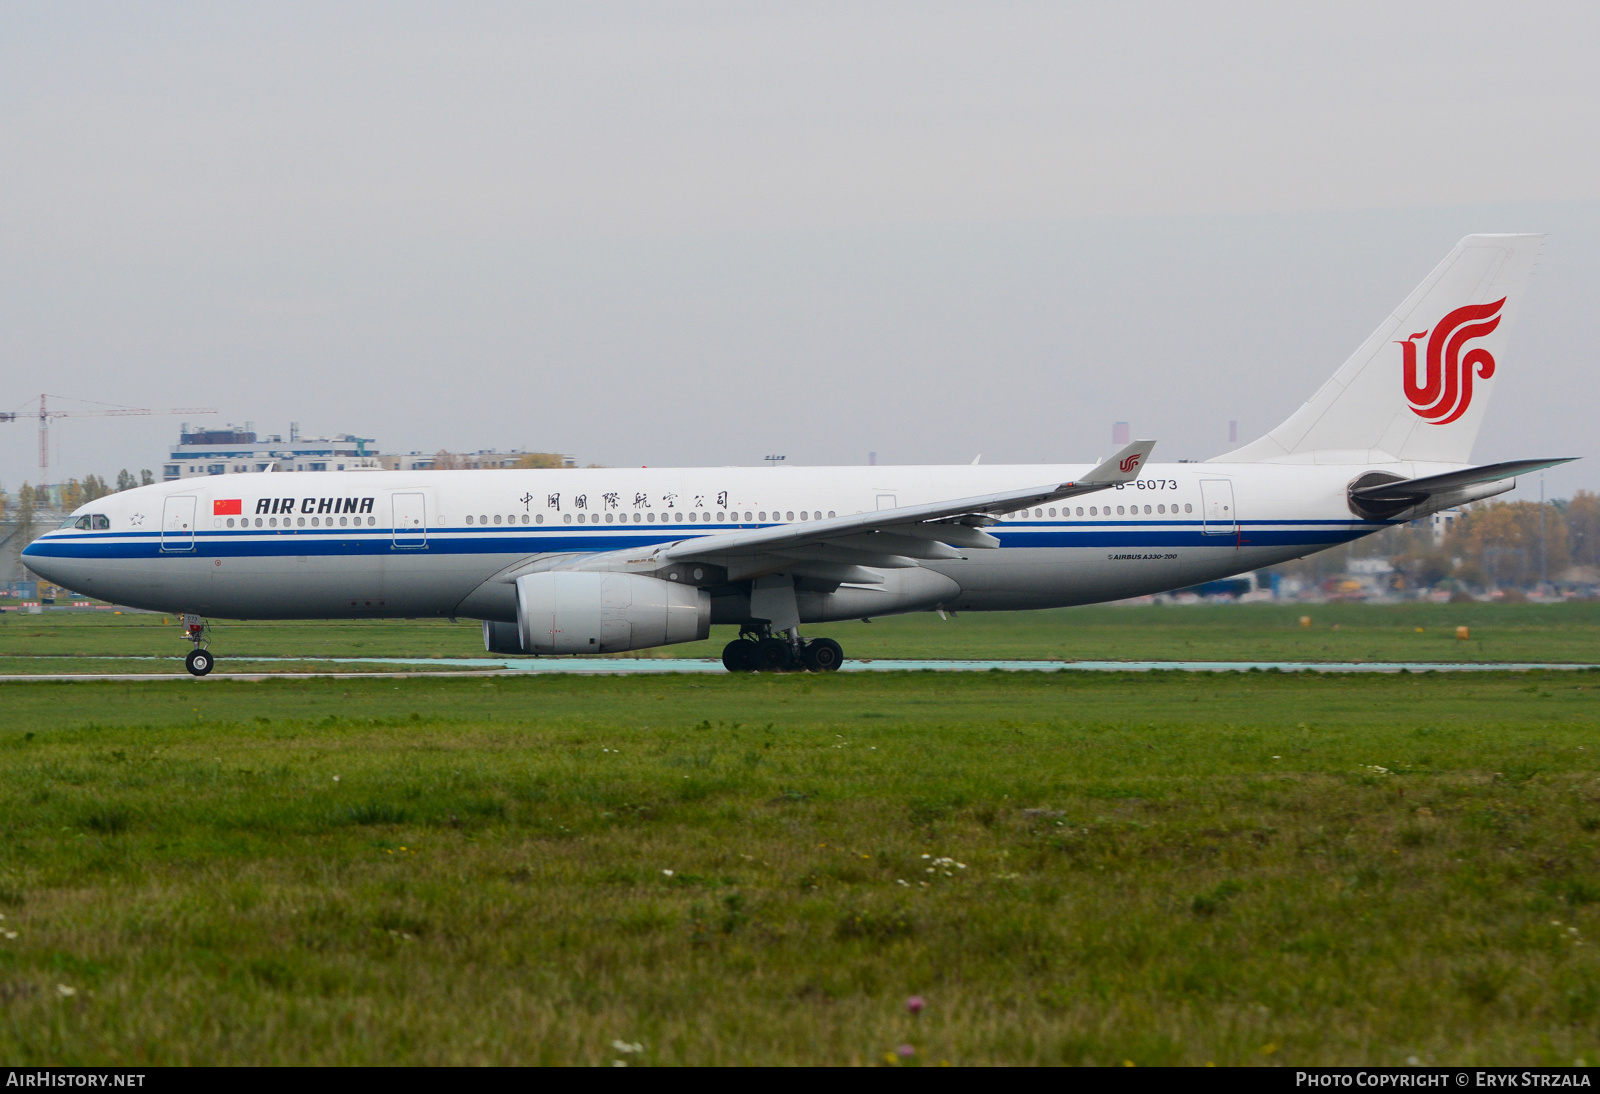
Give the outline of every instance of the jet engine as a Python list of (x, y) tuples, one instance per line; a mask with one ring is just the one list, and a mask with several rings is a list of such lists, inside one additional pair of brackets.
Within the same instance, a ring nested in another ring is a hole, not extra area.
[(605, 572), (549, 571), (517, 578), (517, 640), (525, 653), (572, 654), (617, 652), (701, 640), (709, 636), (712, 600), (705, 590), (642, 575)]

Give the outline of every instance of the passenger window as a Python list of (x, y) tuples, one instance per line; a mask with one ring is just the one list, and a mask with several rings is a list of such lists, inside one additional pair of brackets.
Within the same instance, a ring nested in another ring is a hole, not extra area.
[(1192, 513), (1192, 503), (1185, 503), (1184, 508), (1184, 513)]
[(674, 518), (676, 522), (683, 522), (684, 516), (681, 511), (676, 514)]
[(1097, 507), (1093, 506), (1089, 506), (1089, 515), (1092, 516), (1098, 515)]
[(571, 524), (573, 519), (571, 514), (565, 514), (564, 517), (564, 523)]
[(767, 515), (765, 511), (759, 512), (759, 519), (761, 522), (765, 522), (767, 518)]
[(544, 518), (543, 514), (537, 514), (535, 521), (538, 524), (542, 524)]
[(830, 519), (835, 517), (835, 511), (829, 511), (827, 515)]
[(1076, 516), (1084, 516), (1084, 508), (1080, 506), (1076, 508)]
[(473, 516), (469, 514), (465, 517), (465, 521), (467, 525), (471, 525), (475, 522)]
[(793, 511), (787, 511), (785, 518), (788, 521), (794, 521), (794, 515)]
[(1151, 514), (1153, 508), (1149, 505), (1147, 503), (1144, 507), (1144, 513), (1147, 515)]
[(1125, 506), (1117, 506), (1117, 515), (1125, 515)]

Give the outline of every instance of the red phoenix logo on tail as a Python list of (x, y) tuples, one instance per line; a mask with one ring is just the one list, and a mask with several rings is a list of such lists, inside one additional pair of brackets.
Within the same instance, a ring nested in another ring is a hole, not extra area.
[(1135, 453), (1120, 461), (1119, 467), (1121, 472), (1125, 474), (1130, 472), (1137, 467), (1142, 459), (1142, 453)]
[(1417, 332), (1399, 343), (1403, 348), (1403, 378), (1405, 394), (1414, 413), (1434, 424), (1447, 424), (1455, 421), (1466, 412), (1472, 401), (1474, 372), (1481, 380), (1494, 376), (1496, 363), (1489, 351), (1480, 347), (1461, 354), (1464, 343), (1471, 339), (1487, 336), (1498, 327), (1505, 298), (1491, 303), (1465, 306), (1448, 313), (1434, 329), (1427, 343), (1425, 365), (1419, 378), (1416, 340), (1428, 335), (1427, 331)]

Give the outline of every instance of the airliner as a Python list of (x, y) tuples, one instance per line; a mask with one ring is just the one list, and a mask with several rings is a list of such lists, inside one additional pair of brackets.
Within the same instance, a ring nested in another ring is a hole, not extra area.
[(90, 597), (184, 616), (188, 671), (202, 677), (214, 667), (209, 619), (443, 617), (481, 620), (487, 651), (522, 656), (614, 653), (706, 639), (712, 623), (740, 626), (722, 653), (728, 671), (836, 670), (844, 657), (836, 640), (803, 636), (800, 627), (919, 611), (1019, 611), (1108, 601), (1173, 590), (1305, 556), (1426, 515), (1513, 489), (1517, 476), (1568, 461), (1542, 458), (1473, 466), (1469, 456), (1501, 367), (1506, 338), (1543, 241), (1539, 234), (1468, 235), (1307, 402), (1267, 435), (1207, 462), (1153, 463), (1154, 440), (1138, 440), (1095, 465), (612, 468), (546, 470), (266, 472), (150, 485), (94, 500), (24, 550), (25, 565), (41, 577)]

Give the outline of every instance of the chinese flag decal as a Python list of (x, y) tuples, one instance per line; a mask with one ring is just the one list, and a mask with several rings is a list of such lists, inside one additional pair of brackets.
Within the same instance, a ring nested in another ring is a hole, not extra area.
[(215, 500), (213, 504), (214, 516), (221, 516), (240, 515), (242, 511), (242, 499), (234, 499), (230, 500)]

